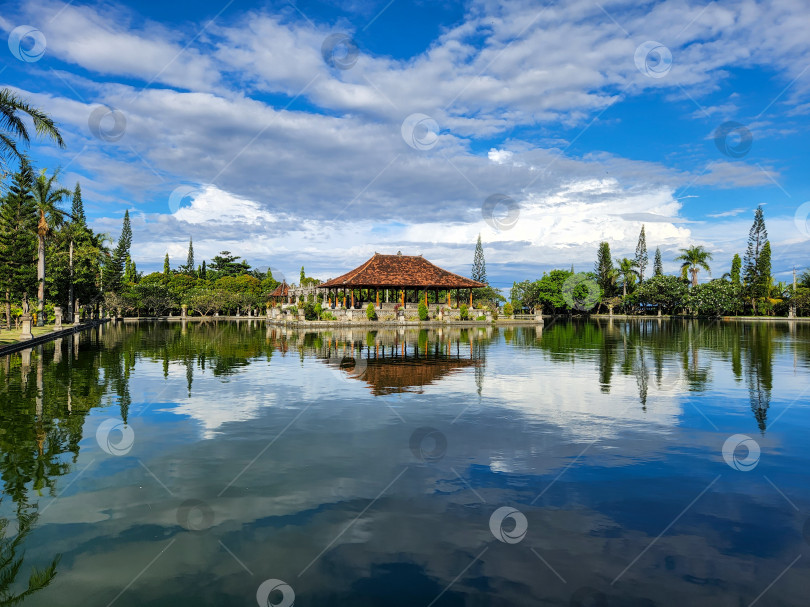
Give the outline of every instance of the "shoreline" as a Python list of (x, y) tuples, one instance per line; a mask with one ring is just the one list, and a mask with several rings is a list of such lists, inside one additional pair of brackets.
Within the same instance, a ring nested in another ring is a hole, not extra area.
[(38, 346), (51, 341), (111, 322), (112, 319), (103, 319), (86, 322), (76, 325), (64, 325), (68, 327), (58, 331), (53, 331), (44, 335), (37, 336), (32, 339), (24, 341), (18, 341), (8, 345), (0, 347), (0, 356), (11, 354), (19, 351)]

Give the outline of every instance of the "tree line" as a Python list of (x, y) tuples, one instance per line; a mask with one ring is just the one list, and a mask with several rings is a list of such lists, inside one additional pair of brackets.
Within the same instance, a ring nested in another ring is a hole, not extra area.
[(626, 313), (656, 313), (716, 316), (721, 315), (798, 316), (810, 313), (810, 271), (804, 270), (794, 283), (775, 281), (771, 271), (771, 248), (761, 205), (755, 212), (744, 257), (736, 253), (731, 260), (731, 271), (704, 283), (697, 281), (701, 271), (711, 272), (712, 253), (699, 244), (685, 248), (673, 259), (680, 264), (680, 274), (665, 275), (660, 247), (655, 250), (651, 275), (646, 275), (649, 261), (645, 229), (642, 225), (634, 258), (612, 258), (609, 243), (604, 241), (599, 244), (593, 271), (584, 273), (556, 269), (546, 273), (538, 280), (514, 282), (511, 294), (512, 305), (517, 309), (542, 307), (544, 311), (552, 313), (584, 313), (620, 310)]

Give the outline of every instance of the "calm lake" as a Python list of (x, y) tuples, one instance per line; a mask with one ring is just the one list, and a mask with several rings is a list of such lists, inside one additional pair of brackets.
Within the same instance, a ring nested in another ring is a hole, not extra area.
[(23, 561), (18, 571), (0, 561), (0, 595), (25, 591), (33, 566), (43, 570), (58, 559), (53, 583), (28, 597), (24, 605), (190, 605), (376, 606), (655, 605), (807, 605), (810, 588), (810, 406), (810, 324), (674, 321), (547, 321), (545, 327), (323, 331), (286, 329), (249, 322), (117, 324), (0, 359), (0, 534)]

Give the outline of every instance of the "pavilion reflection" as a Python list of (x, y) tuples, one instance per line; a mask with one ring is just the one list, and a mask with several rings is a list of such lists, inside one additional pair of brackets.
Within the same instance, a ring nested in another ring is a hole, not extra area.
[(477, 384), (483, 382), (483, 369), (486, 357), (486, 349), (492, 341), (495, 333), (491, 326), (486, 328), (421, 330), (415, 329), (316, 331), (302, 334), (293, 332), (285, 333), (283, 329), (268, 329), (268, 338), (278, 340), (276, 347), (283, 352), (293, 344), (298, 344), (303, 352), (312, 355), (337, 372), (340, 379), (364, 381), (375, 396), (409, 392), (422, 393), (426, 387), (467, 368), (475, 368)]

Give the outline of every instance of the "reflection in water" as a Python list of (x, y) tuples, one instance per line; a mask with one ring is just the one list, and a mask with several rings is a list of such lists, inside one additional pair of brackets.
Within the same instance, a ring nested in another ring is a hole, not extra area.
[[(181, 594), (188, 603), (244, 604), (261, 579), (278, 576), (294, 585), (301, 604), (403, 605), (429, 603), (443, 592), (440, 605), (566, 604), (586, 582), (618, 604), (666, 604), (671, 584), (687, 604), (690, 590), (709, 601), (748, 604), (767, 585), (738, 574), (753, 559), (773, 580), (784, 567), (781, 556), (796, 547), (784, 538), (794, 513), (751, 493), (762, 478), (725, 471), (732, 494), (709, 492), (699, 517), (688, 515), (639, 562), (632, 584), (612, 586), (608, 582), (717, 475), (719, 437), (704, 421), (711, 418), (722, 428), (759, 429), (771, 479), (802, 509), (810, 500), (792, 467), (767, 447), (775, 425), (769, 407), (782, 414), (790, 402), (775, 375), (789, 363), (793, 376), (804, 377), (810, 366), (810, 326), (779, 323), (601, 320), (590, 322), (549, 322), (545, 327), (448, 329), (310, 330), (267, 326), (260, 321), (110, 325), (0, 360), (0, 481), (17, 515), (0, 520), (3, 550), (20, 555), (25, 544), (35, 569), (32, 588), (45, 587), (55, 574), (59, 551), (66, 554), (53, 585), (40, 595), (52, 604), (90, 585), (101, 594), (91, 600), (106, 604), (163, 549), (160, 563), (118, 599), (117, 606), (164, 601)], [(528, 515), (530, 533), (520, 546), (494, 545), (487, 523), (492, 510), (509, 503)], [(132, 452), (120, 458), (100, 453), (92, 437), (100, 419), (112, 415), (132, 424), (137, 438)], [(442, 461), (413, 463), (407, 441), (413, 429), (435, 427), (447, 439), (447, 454)], [(189, 499), (203, 500), (213, 514), (209, 530), (195, 535), (177, 525), (177, 508)], [(0, 584), (0, 604), (26, 589), (25, 581)], [(773, 597), (795, 597), (788, 574)], [(540, 553), (568, 583), (563, 584), (534, 556)], [(393, 394), (399, 406), (396, 418), (381, 403)], [(2, 568), (0, 582), (28, 570)], [(295, 576), (322, 551), (305, 575)], [(711, 412), (696, 411), (695, 397)]]

